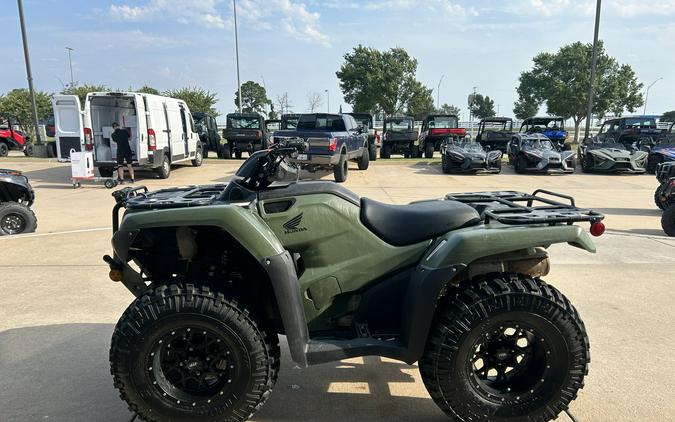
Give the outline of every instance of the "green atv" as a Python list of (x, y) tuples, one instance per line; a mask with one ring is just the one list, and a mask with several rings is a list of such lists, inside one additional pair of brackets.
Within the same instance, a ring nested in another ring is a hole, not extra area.
[(292, 158), (304, 150), (304, 143), (295, 140), (253, 153), (228, 184), (175, 188), (149, 192), (144, 187), (123, 189), (114, 193), (112, 256), (105, 256), (112, 280), (121, 282), (136, 296), (115, 327), (109, 356), (114, 384), (133, 412), (146, 421), (245, 421), (269, 398), (280, 369), (279, 335), (286, 336), (292, 360), (300, 367), (373, 354), (418, 365), (426, 387), (436, 404), (451, 417), (466, 421), (546, 421), (554, 418), (575, 399), (589, 367), (589, 343), (583, 322), (568, 299), (540, 278), (549, 272), (548, 245), (562, 242), (594, 253), (593, 240), (574, 222), (590, 222), (592, 235), (604, 232), (603, 215), (576, 207), (572, 198), (542, 190), (530, 195), (512, 191), (459, 194), (405, 205), (389, 205), (360, 197), (338, 184), (325, 181), (299, 182)]

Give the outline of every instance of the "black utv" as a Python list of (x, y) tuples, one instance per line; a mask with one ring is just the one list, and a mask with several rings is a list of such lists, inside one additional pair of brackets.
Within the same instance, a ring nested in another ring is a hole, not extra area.
[(233, 155), (237, 158), (241, 158), (244, 151), (251, 155), (255, 152), (267, 147), (267, 134), (264, 117), (257, 113), (231, 113), (227, 115), (226, 128), (223, 132), (223, 136), (224, 144), (223, 148), (225, 152), (224, 154), (227, 158), (228, 150), (231, 157)]
[(476, 138), (476, 142), (480, 143), (483, 148), (490, 150), (499, 150), (506, 154), (507, 150), (507, 145), (514, 135), (513, 126), (513, 121), (511, 118), (503, 117), (491, 117), (480, 120), (478, 131)]
[(208, 158), (209, 151), (216, 152), (219, 158), (230, 158), (228, 157), (222, 157), (221, 146), (220, 142), (221, 138), (218, 132), (217, 123), (215, 117), (206, 113), (200, 112), (194, 112), (192, 114), (195, 125), (202, 147), (202, 154), (203, 158)]
[(416, 157), (419, 150), (418, 146), (417, 131), (414, 126), (414, 118), (407, 116), (401, 117), (392, 117), (384, 119), (382, 146), (380, 152), (380, 158), (390, 158), (392, 154), (401, 154), (406, 158)]
[(301, 114), (297, 114), (291, 113), (289, 114), (283, 114), (281, 117), (281, 130), (295, 130), (297, 127), (298, 122)]

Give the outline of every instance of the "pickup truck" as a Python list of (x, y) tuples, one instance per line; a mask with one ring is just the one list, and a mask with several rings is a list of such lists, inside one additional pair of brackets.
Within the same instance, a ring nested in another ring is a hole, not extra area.
[(369, 165), (368, 133), (366, 128), (358, 125), (352, 116), (343, 114), (312, 113), (312, 114), (300, 114), (296, 130), (283, 130), (274, 132), (274, 142), (279, 142), (285, 139), (300, 138), (306, 141), (308, 146), (305, 154), (299, 154), (296, 160), (304, 170), (312, 172), (324, 170), (333, 171), (335, 182), (343, 182), (348, 178), (348, 160), (356, 161), (360, 170), (366, 170)]
[(256, 151), (267, 148), (267, 132), (264, 119), (260, 114), (254, 113), (229, 113), (226, 118), (226, 129), (223, 130), (222, 140), (225, 150), (229, 150), (230, 154), (240, 159), (245, 150), (250, 155)]

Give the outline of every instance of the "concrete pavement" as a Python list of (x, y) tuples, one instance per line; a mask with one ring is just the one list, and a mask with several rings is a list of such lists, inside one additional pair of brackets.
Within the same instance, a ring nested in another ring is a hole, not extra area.
[[(547, 188), (574, 195), (579, 205), (599, 209), (607, 214), (608, 233), (597, 240), (598, 253), (593, 255), (565, 245), (551, 247), (552, 271), (545, 279), (569, 296), (581, 314), (590, 334), (592, 363), (586, 385), (570, 409), (580, 421), (662, 421), (675, 419), (675, 404), (671, 399), (675, 384), (671, 373), (675, 366), (675, 326), (671, 323), (675, 318), (675, 240), (663, 236), (652, 196), (657, 181), (651, 176), (605, 176), (599, 175), (521, 176), (507, 169), (499, 176), (450, 176), (441, 174), (437, 161), (413, 160), (378, 160), (364, 173), (351, 166), (347, 186), (358, 194), (391, 203), (403, 203), (456, 191)], [(113, 388), (106, 357), (114, 323), (133, 298), (122, 286), (109, 281), (101, 256), (109, 252), (111, 192), (100, 185), (71, 189), (68, 166), (43, 160), (12, 158), (0, 161), (0, 166), (25, 170), (38, 194), (34, 208), (39, 220), (38, 233), (0, 240), (0, 375), (0, 421), (127, 421), (131, 416)], [(283, 346), (282, 371), (273, 395), (253, 421), (447, 421), (425, 392), (416, 367), (377, 357), (360, 358), (303, 369), (294, 368)], [(207, 160), (202, 168), (176, 167), (169, 180), (137, 178), (152, 189), (175, 185), (227, 181), (242, 161)]]

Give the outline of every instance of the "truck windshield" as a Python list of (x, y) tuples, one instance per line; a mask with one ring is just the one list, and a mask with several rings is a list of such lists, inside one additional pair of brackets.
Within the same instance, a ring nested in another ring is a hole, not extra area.
[(434, 128), (449, 129), (458, 128), (458, 118), (451, 116), (435, 116), (430, 119), (429, 124), (429, 128)]
[(232, 117), (228, 119), (228, 127), (235, 129), (260, 129), (260, 122), (258, 118), (252, 117)]
[(387, 121), (386, 126), (387, 126), (386, 130), (397, 131), (408, 131), (412, 130), (412, 121), (410, 120), (394, 120), (390, 121)]
[(345, 125), (342, 116), (336, 115), (314, 115), (311, 114), (307, 115), (302, 115), (299, 119), (297, 127), (298, 130), (317, 130), (340, 131), (345, 131)]

